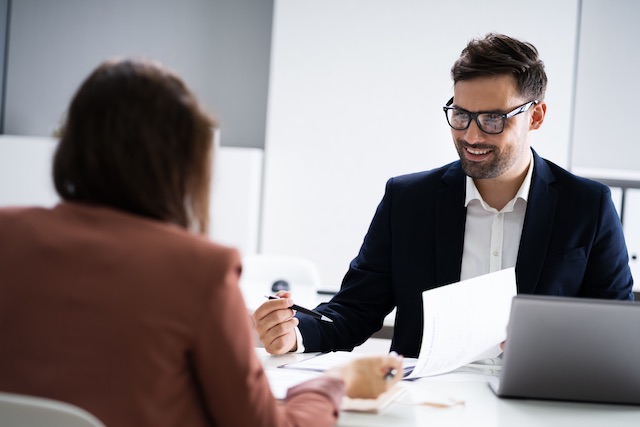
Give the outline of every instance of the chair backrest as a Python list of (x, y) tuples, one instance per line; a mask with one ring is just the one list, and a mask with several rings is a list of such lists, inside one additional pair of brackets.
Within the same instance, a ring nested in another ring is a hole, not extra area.
[[(271, 255), (259, 254), (255, 255), (248, 255), (243, 257), (243, 267), (240, 284), (246, 304), (250, 310), (254, 310), (266, 300), (264, 295), (270, 295), (275, 292), (274, 283), (281, 281), (286, 282), (286, 286), (292, 293), (293, 300), (299, 305), (313, 308), (317, 303), (317, 291), (321, 283), (320, 275), (315, 264), (306, 258), (295, 256)], [(281, 288), (285, 283), (279, 282)]]
[(104, 424), (91, 414), (85, 410), (74, 405), (59, 401), (50, 399), (26, 395), (0, 392), (0, 426), (5, 427), (104, 427)]

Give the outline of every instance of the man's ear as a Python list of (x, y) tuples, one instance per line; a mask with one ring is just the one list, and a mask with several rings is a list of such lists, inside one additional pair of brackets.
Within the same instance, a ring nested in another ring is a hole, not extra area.
[(546, 114), (547, 104), (543, 101), (536, 104), (532, 110), (531, 116), (530, 126), (530, 130), (539, 129), (543, 122)]

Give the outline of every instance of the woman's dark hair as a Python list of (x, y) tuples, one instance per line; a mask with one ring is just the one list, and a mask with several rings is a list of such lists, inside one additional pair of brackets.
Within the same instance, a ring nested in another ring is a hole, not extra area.
[(544, 64), (539, 58), (537, 49), (530, 43), (520, 41), (505, 35), (490, 33), (483, 38), (471, 40), (462, 51), (460, 56), (451, 69), (451, 73), (454, 84), (460, 81), (481, 77), (510, 74), (516, 78), (518, 93), (523, 97), (532, 100), (543, 100), (545, 95), (547, 78), (544, 68)]
[(53, 175), (56, 190), (63, 200), (107, 206), (139, 215), (173, 223), (190, 230), (205, 234), (208, 228), (209, 196), (213, 134), (216, 123), (199, 105), (194, 95), (177, 75), (150, 61), (128, 59), (115, 61), (107, 61), (98, 66), (83, 83), (72, 100), (54, 158)]

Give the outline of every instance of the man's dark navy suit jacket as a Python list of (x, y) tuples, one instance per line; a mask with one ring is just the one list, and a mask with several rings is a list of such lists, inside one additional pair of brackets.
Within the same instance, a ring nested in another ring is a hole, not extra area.
[[(464, 203), (466, 177), (457, 160), (439, 169), (392, 178), (387, 183), (384, 197), (378, 207), (358, 255), (352, 262), (339, 291), (330, 302), (319, 306), (318, 310), (334, 320), (332, 325), (298, 313), (305, 351), (350, 350), (364, 341), (381, 328), (384, 318), (393, 308), (397, 307), (391, 350), (408, 357), (417, 357), (421, 346), (423, 326), (422, 291), (459, 281), (460, 277), (466, 214)], [(628, 263), (628, 255), (620, 220), (615, 210), (608, 186), (573, 175), (534, 153), (534, 168), (516, 266), (517, 293), (613, 299), (633, 299), (633, 281)]]

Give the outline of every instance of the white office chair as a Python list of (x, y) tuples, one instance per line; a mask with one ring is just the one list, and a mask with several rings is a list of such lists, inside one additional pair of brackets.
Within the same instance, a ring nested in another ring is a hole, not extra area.
[(0, 392), (0, 426), (5, 427), (106, 427), (97, 418), (85, 410), (71, 404), (55, 400), (26, 395)]
[(316, 265), (306, 258), (295, 256), (269, 255), (259, 254), (255, 255), (248, 255), (243, 257), (243, 268), (240, 280), (240, 286), (246, 303), (250, 311), (254, 310), (266, 300), (265, 296), (274, 294), (279, 288), (292, 291), (292, 297), (296, 304), (310, 308), (317, 306), (317, 291), (321, 284), (320, 276)]

